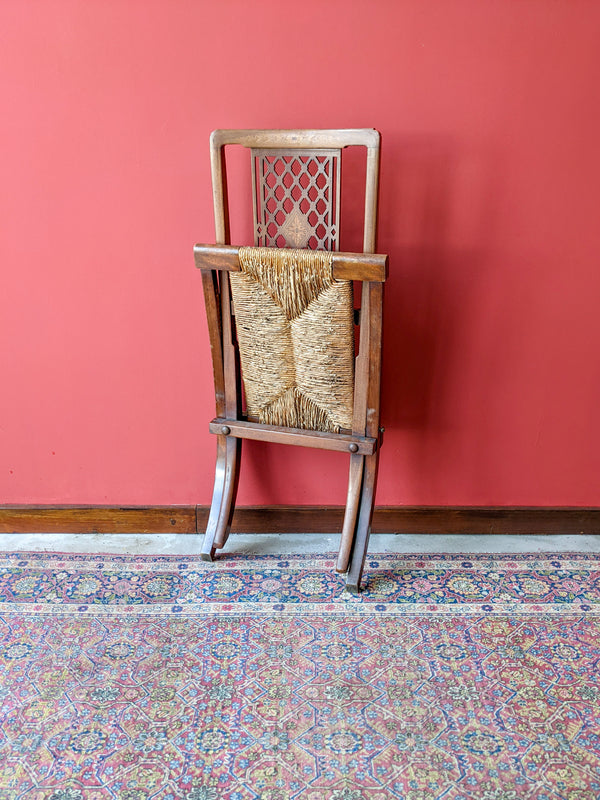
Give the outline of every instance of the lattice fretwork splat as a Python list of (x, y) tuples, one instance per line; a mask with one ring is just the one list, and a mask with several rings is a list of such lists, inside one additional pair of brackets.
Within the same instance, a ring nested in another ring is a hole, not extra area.
[(252, 149), (255, 242), (257, 246), (304, 248), (327, 250), (338, 250), (339, 230), (340, 150), (304, 150), (294, 149), (284, 150)]

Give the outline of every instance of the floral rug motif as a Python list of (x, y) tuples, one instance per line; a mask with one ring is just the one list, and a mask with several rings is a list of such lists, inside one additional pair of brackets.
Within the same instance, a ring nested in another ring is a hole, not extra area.
[(367, 562), (363, 593), (357, 597), (344, 592), (343, 578), (335, 574), (333, 556), (224, 556), (211, 565), (194, 556), (143, 556), (0, 553), (0, 800), (388, 800), (593, 800), (600, 797), (600, 555), (590, 554), (466, 555), (372, 555)]

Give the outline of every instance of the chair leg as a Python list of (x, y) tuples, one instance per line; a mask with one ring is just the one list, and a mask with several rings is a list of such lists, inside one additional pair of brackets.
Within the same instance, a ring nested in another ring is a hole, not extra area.
[(219, 520), (215, 536), (215, 546), (219, 549), (224, 546), (229, 536), (234, 511), (239, 479), (241, 448), (242, 439), (227, 436), (226, 447), (226, 458), (225, 485)]
[(350, 463), (348, 492), (341, 538), (336, 568), (336, 572), (343, 573), (347, 571), (355, 533), (360, 501), (364, 464), (364, 456), (354, 453), (350, 458)]
[(358, 594), (368, 547), (374, 503), (378, 464), (378, 450), (373, 455), (365, 457), (365, 464), (358, 520), (350, 564), (346, 580), (346, 589), (353, 594)]
[(239, 468), (241, 440), (231, 437), (219, 436), (217, 438), (217, 458), (214, 487), (210, 513), (202, 547), (201, 556), (203, 560), (210, 561), (214, 559), (216, 550), (223, 547), (228, 537), (234, 510), (239, 476)]

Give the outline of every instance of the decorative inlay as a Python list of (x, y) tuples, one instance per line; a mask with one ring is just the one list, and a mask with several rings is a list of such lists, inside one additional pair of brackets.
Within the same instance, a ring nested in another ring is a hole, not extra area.
[(281, 227), (280, 232), (285, 238), (288, 245), (294, 248), (306, 248), (312, 232), (312, 229), (305, 215), (299, 212), (297, 206), (289, 215)]
[(339, 221), (340, 150), (304, 150), (296, 149), (282, 150), (252, 149), (252, 170), (254, 207), (255, 245), (267, 247), (287, 247), (332, 250), (338, 250)]

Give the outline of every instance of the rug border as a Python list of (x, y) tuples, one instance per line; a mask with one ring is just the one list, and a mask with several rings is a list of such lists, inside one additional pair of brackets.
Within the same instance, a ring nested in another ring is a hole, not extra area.
[[(264, 601), (238, 599), (198, 602), (179, 598), (168, 602), (108, 603), (77, 601), (66, 603), (50, 594), (48, 600), (24, 602), (0, 602), (0, 615), (8, 616), (12, 614), (126, 616), (142, 617), (156, 615), (206, 616), (217, 615), (235, 616), (258, 615), (306, 616), (407, 617), (411, 615), (471, 616), (522, 616), (576, 618), (600, 617), (600, 603), (578, 599), (560, 602), (515, 602), (501, 598), (483, 601), (435, 603), (427, 601), (386, 602), (384, 597), (376, 596), (371, 600), (366, 591), (357, 596), (343, 592), (343, 580), (340, 576), (341, 594), (318, 601), (274, 598)], [(45, 562), (46, 568), (65, 570), (83, 568), (83, 572), (124, 567), (134, 572), (134, 561), (141, 572), (173, 571), (176, 566), (186, 574), (219, 572), (238, 569), (244, 565), (249, 569), (259, 570), (270, 563), (280, 569), (301, 569), (312, 568), (333, 573), (335, 554), (287, 554), (283, 556), (231, 554), (214, 563), (203, 562), (198, 555), (169, 555), (96, 553), (65, 553), (53, 551), (23, 551), (0, 554), (0, 570), (33, 569)], [(376, 570), (397, 567), (432, 569), (452, 568), (465, 572), (475, 573), (482, 568), (493, 572), (495, 567), (520, 571), (547, 569), (570, 569), (588, 572), (591, 564), (600, 571), (600, 553), (539, 553), (411, 554), (385, 553), (371, 554), (367, 561), (368, 568)]]

